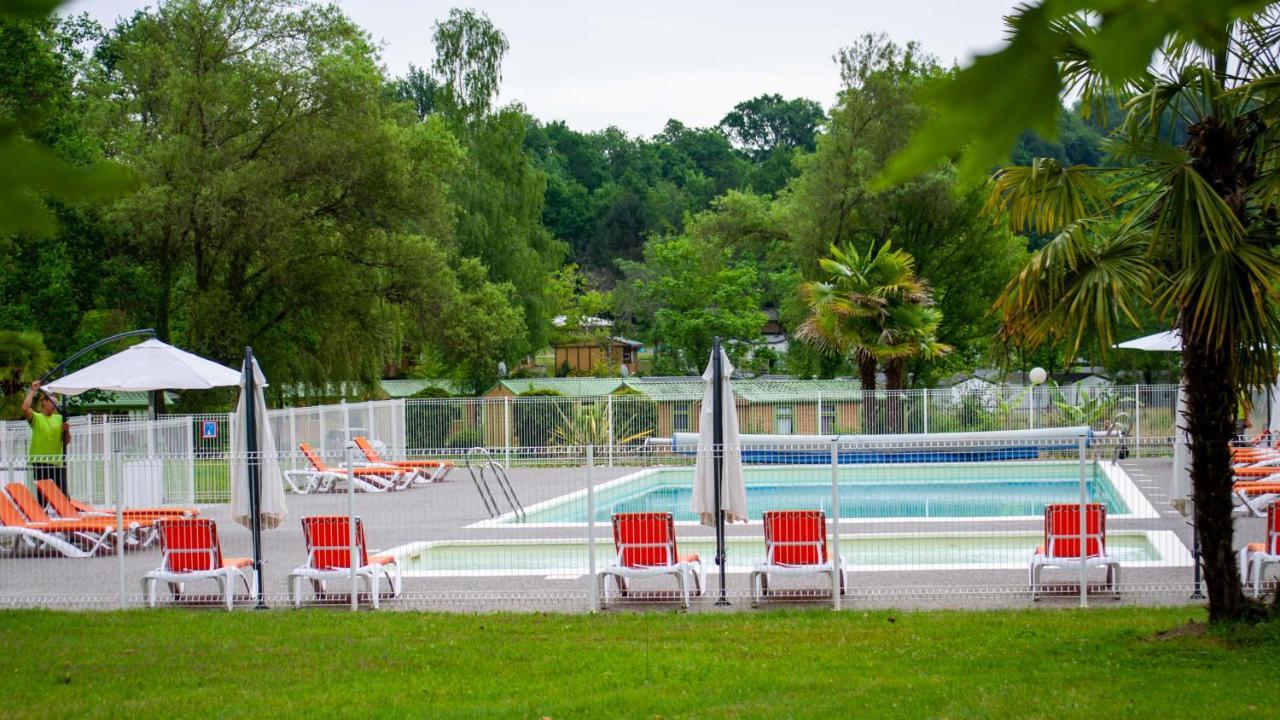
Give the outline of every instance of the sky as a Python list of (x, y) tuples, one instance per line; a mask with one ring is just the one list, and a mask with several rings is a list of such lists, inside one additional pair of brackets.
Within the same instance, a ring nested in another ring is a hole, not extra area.
[[(867, 32), (884, 33), (897, 42), (914, 40), (945, 63), (966, 61), (1000, 46), (1004, 30), (1002, 20), (1015, 4), (1007, 0), (858, 0), (848, 1), (774, 0), (770, 2), (707, 0), (628, 2), (568, 0), (474, 0), (470, 3), (417, 0), (340, 0), (337, 4), (380, 45), (383, 62), (390, 75), (402, 75), (411, 63), (428, 68), (434, 56), (431, 27), (455, 5), (483, 10), (508, 37), (511, 48), (504, 62), (501, 102), (519, 102), (542, 121), (561, 120), (581, 132), (616, 126), (633, 135), (653, 135), (674, 117), (691, 126), (713, 126), (739, 102), (767, 92), (814, 99), (828, 107), (834, 100), (839, 78), (831, 55)], [(63, 12), (87, 12), (105, 25), (142, 7), (154, 6), (157, 0), (72, 0)]]

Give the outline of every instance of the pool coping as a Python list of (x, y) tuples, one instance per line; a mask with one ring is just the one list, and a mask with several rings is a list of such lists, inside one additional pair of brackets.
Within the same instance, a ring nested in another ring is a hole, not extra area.
[[(1108, 530), (1108, 536), (1144, 536), (1149, 544), (1162, 556), (1159, 560), (1134, 561), (1122, 563), (1122, 569), (1191, 567), (1194, 563), (1191, 553), (1175, 533), (1169, 530)], [(852, 572), (971, 570), (1026, 570), (1036, 543), (1043, 539), (1043, 534), (1032, 531), (1015, 531), (1001, 534), (1001, 538), (1026, 538), (1028, 545), (1028, 561), (1015, 563), (957, 563), (857, 565), (846, 563), (846, 570)], [(585, 545), (589, 541), (583, 537), (564, 538), (476, 539), (456, 539), (412, 542), (383, 551), (402, 560), (440, 546)], [(403, 570), (403, 577), (553, 577), (557, 579), (576, 579), (590, 576), (588, 568), (527, 568), (523, 569), (457, 570)], [(840, 541), (856, 541), (862, 539), (954, 538), (959, 537), (994, 538), (990, 533), (978, 531), (945, 532), (840, 533)], [(754, 569), (756, 563), (738, 564), (731, 561), (726, 567), (726, 574), (747, 574)], [(602, 569), (610, 564), (611, 554), (601, 552), (597, 568)], [(597, 545), (608, 542), (609, 537), (596, 538)], [(713, 563), (707, 562), (703, 569), (711, 567)]]
[[(1113, 460), (1094, 460), (1121, 499), (1129, 509), (1128, 513), (1108, 515), (1113, 520), (1160, 519), (1159, 513), (1123, 469)], [(869, 518), (840, 518), (838, 523), (895, 523), (912, 522), (929, 523), (952, 522), (1022, 522), (1041, 519), (1043, 515), (1017, 516), (915, 517)], [(510, 512), (470, 524), (465, 528), (580, 528), (590, 526), (589, 522), (561, 522), (519, 523), (515, 512)], [(600, 484), (593, 489), (596, 494), (657, 474), (686, 466), (660, 466), (646, 468)], [(542, 501), (524, 509), (526, 515), (575, 501), (586, 496), (588, 492), (585, 488)], [(936, 467), (938, 463), (859, 463), (858, 468), (885, 468)], [(830, 464), (816, 465), (752, 465), (750, 469), (817, 469), (830, 468)], [(693, 527), (702, 524), (695, 520), (675, 521), (676, 526)], [(1009, 465), (1028, 465), (1043, 464), (1047, 461), (1008, 461)], [(1073, 461), (1051, 461), (1060, 464), (1068, 464)], [(962, 463), (967, 466), (983, 463)]]

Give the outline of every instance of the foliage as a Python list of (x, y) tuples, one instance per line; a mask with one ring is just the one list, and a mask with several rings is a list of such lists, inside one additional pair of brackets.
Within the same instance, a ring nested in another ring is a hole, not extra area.
[(484, 433), (480, 428), (462, 428), (450, 434), (444, 444), (444, 447), (450, 449), (460, 449), (464, 450), (476, 447), (482, 447), (486, 445)]
[[(477, 118), (487, 113), (499, 90), (502, 60), (509, 48), (509, 43), (504, 33), (495, 26), (485, 13), (469, 9), (452, 8), (446, 21), (435, 23), (433, 37), (437, 55), (432, 67), (440, 79), (438, 86), (451, 110), (466, 118)], [(419, 86), (425, 85), (419, 76)]]
[(405, 415), (406, 447), (419, 449), (443, 447), (453, 447), (447, 443), (453, 436), (453, 426), (463, 415), (458, 403), (444, 402), (433, 402), (429, 400), (449, 398), (450, 394), (441, 388), (428, 387), (410, 396), (414, 399), (427, 399), (427, 402), (407, 402), (405, 406)]
[[(1227, 448), (1234, 435), (1235, 406), (1251, 387), (1273, 385), (1278, 371), (1274, 349), (1280, 342), (1280, 258), (1275, 216), (1280, 176), (1274, 133), (1280, 111), (1273, 40), (1280, 25), (1280, 13), (1273, 6), (1235, 24), (1225, 23), (1239, 9), (1231, 3), (1217, 4), (1205, 17), (1223, 19), (1223, 25), (1176, 23), (1164, 3), (1143, 4), (1118, 11), (1120, 17), (1149, 23), (1124, 51), (1098, 43), (1117, 33), (1112, 15), (1095, 27), (1085, 16), (1064, 17), (1052, 29), (1051, 88), (1063, 81), (1085, 90), (1085, 105), (1109, 91), (1123, 94), (1127, 116), (1107, 145), (1117, 168), (1066, 167), (1048, 158), (998, 172), (992, 182), (990, 208), (1006, 213), (1015, 228), (1056, 234), (1008, 286), (998, 305), (1004, 320), (1002, 334), (1033, 344), (1046, 340), (1062, 341), (1074, 352), (1089, 342), (1107, 356), (1122, 323), (1137, 326), (1144, 307), (1180, 331), (1187, 410), (1184, 419), (1192, 439), (1191, 477), (1213, 620), (1244, 619), (1258, 612), (1242, 595), (1232, 544), (1231, 463)], [(1023, 10), (1013, 48), (1058, 6), (1048, 3)], [(1189, 122), (1185, 142), (1174, 145), (1164, 118), (1171, 107)], [(1146, 57), (1137, 57), (1157, 44), (1161, 50), (1158, 69), (1145, 70)]]
[(652, 398), (632, 388), (624, 386), (613, 393), (613, 409), (616, 426), (622, 428), (631, 428), (630, 432), (637, 433), (656, 430), (658, 417), (658, 404)]
[(38, 332), (0, 330), (0, 420), (22, 420), (21, 403), (27, 388), (55, 363)]
[(611, 429), (607, 403), (599, 401), (593, 404), (577, 404), (564, 408), (559, 408), (559, 422), (550, 435), (551, 445), (573, 447), (592, 445), (601, 446), (614, 445), (626, 445), (640, 442), (653, 433), (653, 427), (642, 429), (638, 426), (639, 417), (632, 415), (626, 419), (616, 415)]
[(551, 435), (564, 413), (560, 406), (571, 404), (575, 401), (566, 398), (558, 391), (551, 389), (542, 389), (534, 388), (521, 393), (517, 397), (510, 400), (512, 423), (513, 442), (523, 447), (541, 447), (550, 445)]

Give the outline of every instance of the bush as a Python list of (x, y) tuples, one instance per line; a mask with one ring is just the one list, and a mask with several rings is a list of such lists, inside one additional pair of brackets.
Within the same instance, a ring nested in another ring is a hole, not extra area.
[(567, 408), (571, 401), (559, 401), (543, 399), (521, 400), (525, 398), (540, 398), (563, 397), (562, 393), (548, 389), (533, 389), (520, 394), (512, 403), (513, 445), (528, 447), (538, 447), (551, 445), (551, 435), (560, 422), (561, 416), (560, 408)]
[(476, 447), (484, 446), (485, 442), (483, 432), (477, 428), (467, 428), (458, 431), (450, 436), (444, 446), (450, 449), (470, 449)]
[[(624, 387), (614, 393), (615, 400), (613, 404), (614, 420), (614, 438), (624, 438), (645, 433), (651, 434), (657, 430), (658, 406), (656, 402), (643, 393), (629, 387)], [(636, 443), (643, 443), (643, 439), (638, 439)]]
[[(405, 429), (407, 449), (416, 450), (445, 447), (447, 440), (452, 437), (453, 426), (461, 415), (461, 409), (457, 404), (444, 402), (407, 402), (405, 416), (406, 425)], [(446, 391), (436, 387), (428, 387), (410, 396), (414, 399), (423, 398), (448, 398), (452, 396)]]

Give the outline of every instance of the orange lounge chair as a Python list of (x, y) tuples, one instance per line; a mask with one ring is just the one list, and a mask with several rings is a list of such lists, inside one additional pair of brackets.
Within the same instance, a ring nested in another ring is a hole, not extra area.
[(156, 607), (156, 585), (159, 580), (167, 582), (175, 599), (181, 596), (187, 582), (204, 579), (216, 580), (228, 612), (234, 608), (234, 586), (236, 577), (244, 581), (251, 601), (257, 599), (256, 574), (252, 559), (247, 557), (223, 558), (215, 522), (204, 518), (166, 518), (157, 521), (163, 556), (161, 566), (147, 573), (142, 580), (143, 593), (150, 607)]
[(1251, 579), (1253, 594), (1256, 598), (1260, 594), (1261, 582), (1267, 566), (1280, 563), (1280, 500), (1267, 505), (1265, 540), (1260, 543), (1250, 543), (1241, 549), (1239, 555), (1240, 573), (1243, 584), (1248, 587)]
[(1267, 506), (1274, 500), (1280, 497), (1280, 476), (1274, 481), (1264, 481), (1258, 480), (1237, 482), (1233, 483), (1233, 495), (1253, 517), (1265, 515)]
[(372, 463), (380, 465), (389, 465), (404, 469), (418, 471), (420, 475), (423, 469), (434, 469), (430, 475), (425, 475), (421, 482), (442, 482), (455, 465), (449, 461), (428, 460), (406, 461), (384, 461), (379, 455), (368, 439), (363, 436), (355, 436), (354, 442), (364, 455), (366, 459)]
[(828, 551), (825, 513), (820, 510), (766, 511), (763, 518), (766, 560), (755, 567), (750, 576), (754, 603), (759, 603), (768, 593), (769, 576), (777, 574), (826, 574), (834, 580), (838, 574), (839, 592), (843, 595), (846, 590), (847, 577), (843, 557), (832, 563)]
[(682, 603), (686, 609), (690, 606), (690, 584), (694, 594), (701, 595), (704, 587), (702, 565), (697, 554), (682, 555), (678, 553), (673, 519), (671, 513), (661, 512), (616, 513), (613, 517), (613, 531), (616, 553), (613, 564), (598, 572), (602, 603), (609, 602), (609, 578), (616, 586), (619, 596), (626, 597), (628, 593), (627, 582), (629, 578), (663, 575), (673, 575), (678, 582)]
[[(290, 573), (288, 580), (295, 607), (301, 604), (300, 580), (309, 579), (317, 596), (326, 592), (324, 583), (328, 580), (350, 580), (352, 576), (351, 529), (348, 516), (313, 516), (301, 518), (308, 553), (307, 562)], [(380, 600), (380, 577), (386, 575), (391, 587), (392, 597), (399, 597), (402, 587), (401, 569), (393, 555), (368, 555), (363, 523), (357, 516), (355, 531), (359, 564), (355, 569), (356, 576), (364, 580), (374, 608), (378, 609)]]
[[(336, 489), (348, 479), (348, 471), (346, 467), (327, 466), (312, 446), (305, 442), (299, 444), (299, 448), (312, 466), (310, 470), (285, 472), (285, 476), (294, 492), (301, 494), (316, 492), (329, 492)], [(378, 466), (357, 466), (350, 469), (353, 484), (356, 490), (366, 492), (380, 492), (407, 487), (412, 482), (415, 472), (387, 465)], [(305, 481), (301, 487), (291, 478), (299, 474), (305, 477)]]
[(1106, 546), (1106, 507), (1099, 502), (1085, 505), (1086, 511), (1084, 558), (1081, 552), (1081, 521), (1079, 504), (1051, 504), (1046, 506), (1044, 518), (1044, 544), (1036, 548), (1031, 557), (1029, 576), (1030, 588), (1033, 600), (1037, 600), (1041, 586), (1040, 577), (1042, 568), (1047, 567), (1074, 569), (1104, 566), (1106, 570), (1106, 582), (1114, 596), (1118, 597), (1120, 566), (1118, 560), (1108, 554)]
[[(109, 547), (108, 542), (115, 527), (96, 522), (73, 521), (53, 523), (30, 523), (4, 493), (0, 493), (0, 537), (13, 537), (35, 549), (46, 547), (56, 551), (66, 557), (77, 558), (90, 557), (105, 547)], [(87, 550), (67, 539), (78, 538), (90, 546)]]
[[(95, 518), (57, 519), (50, 517), (36, 498), (23, 483), (13, 482), (5, 486), (6, 493), (25, 518), (27, 527), (34, 528), (44, 527), (46, 532), (60, 532), (84, 541), (90, 544), (90, 555), (108, 546), (116, 528), (114, 518)], [(126, 543), (137, 544), (140, 539), (134, 536), (134, 531), (144, 527), (150, 527), (151, 522), (126, 519), (123, 527), (127, 534)], [(150, 538), (144, 538), (149, 542)]]
[[(52, 480), (39, 480), (36, 484), (41, 495), (49, 504), (60, 518), (87, 520), (97, 518), (113, 518), (117, 516), (114, 509), (97, 508), (70, 498)], [(122, 510), (122, 517), (127, 520), (150, 521), (167, 517), (187, 517), (200, 515), (198, 508), (176, 507), (158, 507), (156, 508), (126, 508)]]

